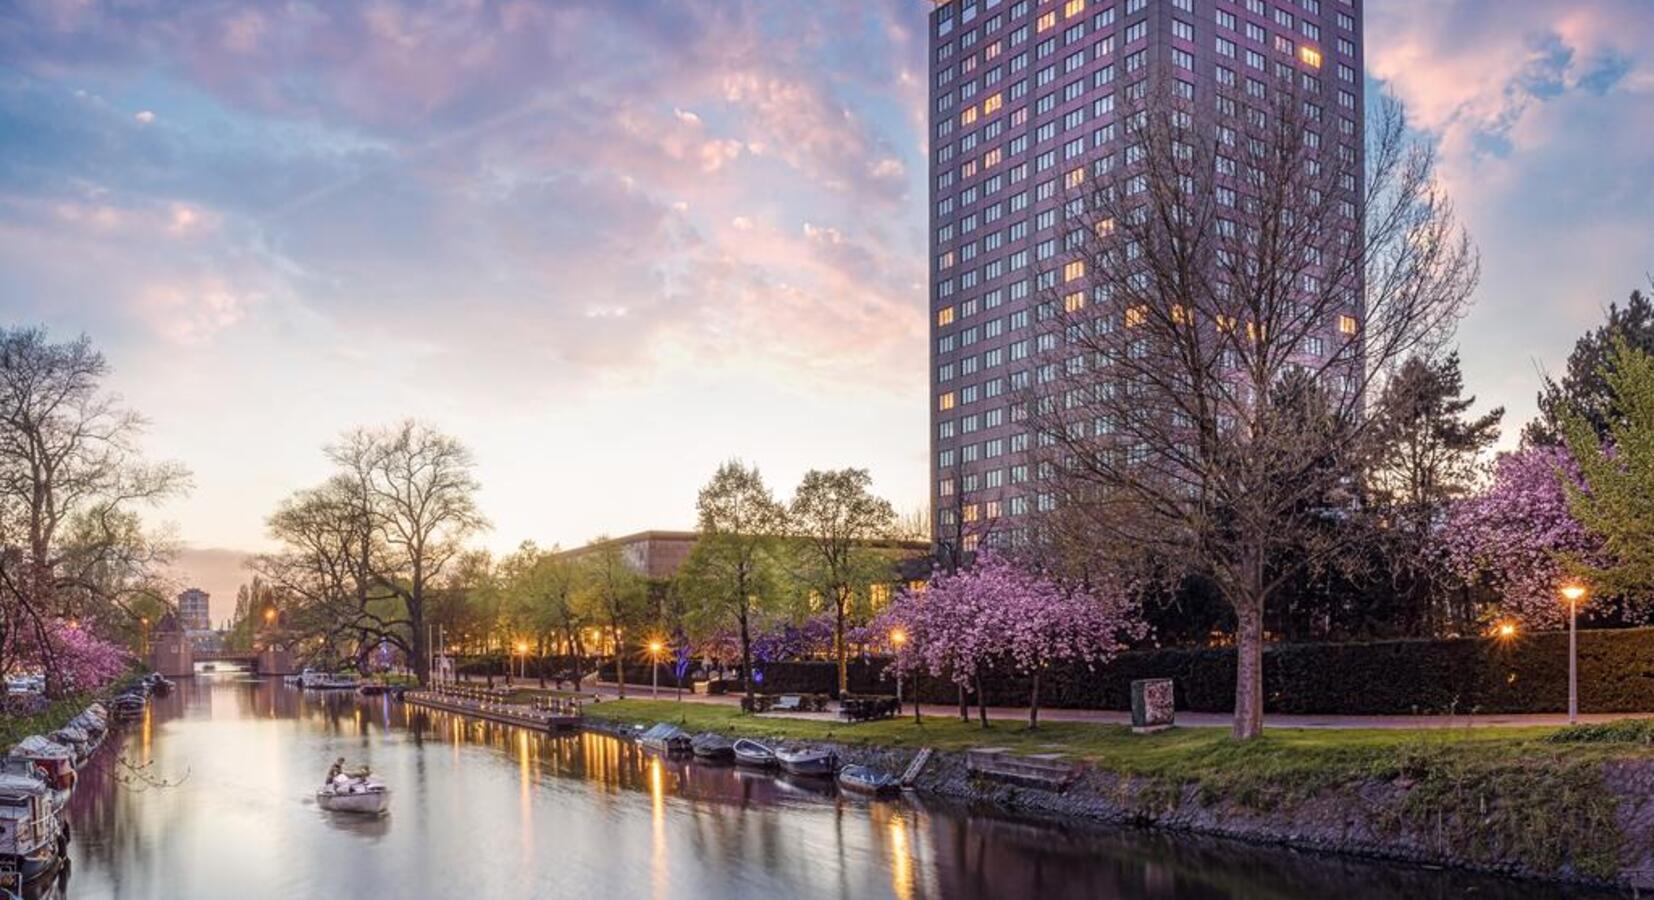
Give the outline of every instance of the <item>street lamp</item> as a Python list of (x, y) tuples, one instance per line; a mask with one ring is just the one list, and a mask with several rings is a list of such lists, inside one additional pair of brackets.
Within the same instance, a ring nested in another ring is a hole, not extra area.
[(658, 699), (658, 668), (660, 655), (664, 649), (663, 643), (659, 640), (651, 640), (647, 645), (652, 661), (652, 699)]
[(518, 641), (515, 646), (516, 651), (519, 657), (519, 677), (526, 680), (526, 654), (528, 649), (528, 645), (526, 641)]
[[(891, 631), (889, 638), (892, 645), (899, 655), (908, 638), (904, 629), (896, 628)], [(902, 703), (902, 679), (898, 671), (896, 679), (896, 697), (898, 712)]]
[(1569, 603), (1569, 699), (1568, 720), (1570, 724), (1576, 724), (1578, 711), (1577, 654), (1577, 611), (1579, 603), (1586, 595), (1586, 588), (1581, 584), (1575, 582), (1564, 585), (1561, 589), (1562, 595)]
[(1495, 624), (1493, 635), (1503, 641), (1508, 641), (1514, 638), (1517, 632), (1517, 625), (1512, 622), (1506, 621)]

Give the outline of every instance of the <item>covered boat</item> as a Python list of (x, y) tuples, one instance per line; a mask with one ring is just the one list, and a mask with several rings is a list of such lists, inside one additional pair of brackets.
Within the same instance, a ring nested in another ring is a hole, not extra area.
[(71, 751), (74, 755), (74, 764), (77, 769), (84, 764), (96, 747), (91, 738), (84, 730), (73, 725), (66, 725), (47, 735), (48, 739), (63, 746)]
[(734, 745), (727, 737), (710, 732), (706, 732), (696, 736), (691, 742), (692, 750), (696, 758), (709, 761), (724, 762), (732, 760), (734, 756)]
[(318, 805), (326, 811), (361, 814), (378, 816), (387, 813), (391, 790), (382, 783), (370, 777), (367, 770), (358, 773), (338, 775), (322, 787), (316, 794)]
[(677, 726), (667, 723), (659, 723), (644, 731), (637, 740), (646, 748), (666, 753), (687, 753), (692, 751), (692, 741), (687, 732)]
[(780, 748), (775, 751), (776, 758), (783, 770), (791, 774), (800, 775), (828, 777), (832, 776), (839, 766), (836, 752), (830, 749), (806, 746)]
[(741, 765), (759, 768), (774, 768), (777, 764), (777, 759), (774, 750), (768, 746), (757, 741), (743, 738), (733, 742), (732, 751), (736, 762)]
[(900, 792), (900, 779), (887, 773), (863, 765), (849, 765), (840, 770), (837, 777), (839, 786), (846, 790), (871, 795), (884, 795)]
[(11, 877), (19, 883), (3, 886), (17, 890), (55, 869), (67, 848), (68, 836), (57, 813), (52, 791), (44, 781), (32, 776), (0, 773), (0, 873), (15, 873)]
[(32, 762), (50, 789), (67, 790), (73, 787), (75, 778), (74, 755), (69, 748), (39, 735), (30, 735), (9, 750), (9, 756), (26, 759)]

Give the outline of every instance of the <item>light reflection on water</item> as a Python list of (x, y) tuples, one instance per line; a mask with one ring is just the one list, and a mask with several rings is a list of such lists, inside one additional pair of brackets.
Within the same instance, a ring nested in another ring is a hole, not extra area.
[[(512, 897), (554, 896), (675, 900), (804, 897), (1208, 898), (1447, 897), (1534, 897), (1535, 886), (1136, 832), (1039, 825), (908, 800), (876, 802), (839, 796), (829, 783), (660, 759), (629, 743), (593, 734), (554, 738), (352, 694), (301, 692), (278, 682), (218, 676), (184, 681), (170, 697), (156, 698), (150, 714), (85, 770), (70, 809), (75, 834), (64, 896), (73, 898)], [(393, 790), (392, 813), (377, 821), (326, 814), (314, 805), (313, 790), (334, 757), (369, 765)], [(180, 785), (152, 789), (111, 772), (118, 754)]]

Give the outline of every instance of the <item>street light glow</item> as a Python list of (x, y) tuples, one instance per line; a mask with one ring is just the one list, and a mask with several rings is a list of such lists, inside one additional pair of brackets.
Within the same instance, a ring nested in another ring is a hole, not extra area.
[(908, 637), (904, 629), (896, 628), (890, 634), (890, 639), (893, 645), (900, 647), (906, 643)]
[(648, 643), (648, 648), (651, 654), (658, 655), (664, 650), (664, 646), (662, 642), (658, 640), (653, 640)]
[(1586, 588), (1582, 585), (1577, 583), (1569, 583), (1561, 588), (1561, 592), (1562, 596), (1571, 602), (1577, 602), (1586, 595)]
[(526, 654), (529, 645), (524, 641), (518, 641), (515, 646), (517, 654)]
[(1501, 622), (1496, 627), (1496, 635), (1503, 639), (1509, 639), (1515, 636), (1518, 627), (1512, 622)]

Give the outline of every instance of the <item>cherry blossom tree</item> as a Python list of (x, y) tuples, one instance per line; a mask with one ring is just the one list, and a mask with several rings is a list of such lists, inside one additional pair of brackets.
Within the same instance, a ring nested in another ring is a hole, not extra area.
[(16, 652), (16, 668), (39, 668), (53, 673), (65, 692), (90, 692), (104, 687), (127, 670), (132, 661), (130, 654), (121, 646), (98, 635), (89, 622), (53, 619), (39, 632), (27, 632), (20, 636)]
[(1462, 579), (1489, 587), (1499, 599), (1496, 614), (1515, 619), (1528, 628), (1555, 628), (1563, 624), (1565, 608), (1558, 598), (1558, 586), (1568, 577), (1567, 557), (1590, 558), (1600, 553), (1602, 543), (1571, 513), (1564, 479), (1583, 489), (1579, 466), (1565, 447), (1532, 446), (1500, 456), (1494, 466), (1492, 483), (1483, 492), (1454, 504), (1440, 533), (1442, 548), (1449, 567)]
[(1031, 679), (1029, 728), (1037, 727), (1042, 677), (1058, 663), (1095, 665), (1111, 658), (1146, 630), (1125, 585), (1087, 586), (1064, 585), (999, 556), (984, 551), (971, 568), (936, 577), (922, 593), (904, 593), (889, 608), (878, 625), (885, 630), (903, 629), (909, 636), (895, 660), (897, 676), (920, 670), (965, 686), (996, 662)]

